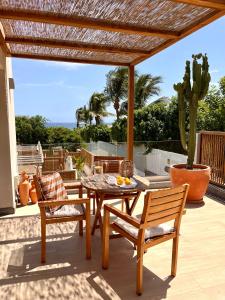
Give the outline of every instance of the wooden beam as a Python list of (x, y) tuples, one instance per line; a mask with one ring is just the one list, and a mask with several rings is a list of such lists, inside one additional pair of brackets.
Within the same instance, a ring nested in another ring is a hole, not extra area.
[(149, 51), (129, 48), (114, 47), (94, 44), (81, 43), (69, 41), (63, 41), (44, 39), (37, 38), (11, 37), (6, 37), (5, 40), (7, 43), (26, 44), (24, 45), (38, 46), (54, 48), (58, 48), (75, 50), (88, 51), (113, 53), (130, 54), (135, 54), (144, 55), (149, 53)]
[(134, 135), (134, 92), (135, 94), (134, 88), (135, 90), (134, 83), (135, 76), (134, 71), (134, 66), (132, 65), (133, 66), (129, 66), (128, 79), (128, 109), (127, 128), (127, 154), (128, 160), (132, 160), (133, 162), (133, 153)]
[(19, 20), (52, 24), (68, 26), (76, 27), (81, 28), (86, 28), (98, 30), (102, 30), (112, 32), (118, 32), (128, 34), (134, 34), (148, 36), (155, 36), (168, 39), (173, 38), (178, 38), (178, 33), (171, 31), (155, 29), (150, 29), (143, 26), (130, 25), (124, 24), (119, 24), (115, 22), (110, 22), (102, 20), (79, 17), (69, 17), (52, 15), (44, 13), (35, 13), (23, 11), (4, 10), (0, 9), (0, 18), (4, 19)]
[(221, 10), (225, 10), (225, 1), (223, 0), (214, 0), (216, 1), (210, 0), (173, 0), (171, 1), (180, 3), (193, 5), (202, 7), (216, 9)]
[(225, 11), (215, 11), (217, 12), (212, 12), (211, 14), (206, 16), (200, 20), (194, 25), (192, 25), (185, 29), (180, 33), (180, 37), (177, 39), (167, 41), (163, 43), (157, 47), (150, 51), (148, 55), (145, 55), (138, 58), (133, 61), (132, 61), (131, 65), (136, 65), (140, 63), (158, 53), (165, 49), (174, 44), (178, 41), (182, 39), (196, 31), (225, 15)]
[(0, 25), (0, 47), (2, 50), (5, 56), (10, 56), (10, 50), (8, 46), (5, 41), (5, 36), (3, 28), (1, 22)]
[(25, 54), (11, 53), (11, 56), (17, 58), (35, 59), (39, 60), (56, 61), (66, 62), (75, 63), (92, 64), (99, 65), (103, 65), (122, 66), (129, 66), (129, 64), (128, 63), (116, 62), (109, 61), (95, 60), (83, 59), (71, 58), (55, 56), (29, 54)]

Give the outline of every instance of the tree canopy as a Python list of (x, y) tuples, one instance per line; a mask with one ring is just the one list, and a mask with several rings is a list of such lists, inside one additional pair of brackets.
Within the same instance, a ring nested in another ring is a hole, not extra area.
[(17, 141), (18, 143), (27, 144), (34, 144), (38, 142), (39, 141), (42, 143), (46, 141), (48, 136), (47, 132), (46, 123), (46, 119), (39, 115), (38, 115), (30, 117), (26, 116), (17, 116), (15, 121), (16, 123), (16, 131)]

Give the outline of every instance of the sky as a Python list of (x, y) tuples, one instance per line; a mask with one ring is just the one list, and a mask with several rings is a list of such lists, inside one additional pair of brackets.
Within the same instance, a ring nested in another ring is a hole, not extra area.
[[(30, 116), (39, 114), (47, 118), (49, 122), (75, 122), (75, 110), (80, 107), (88, 103), (90, 96), (95, 92), (103, 92), (106, 80), (106, 73), (114, 67), (105, 66), (55, 62), (13, 58), (13, 71), (15, 83), (15, 109), (16, 115), (26, 115)], [(196, 32), (159, 53), (140, 64), (136, 68), (139, 73), (149, 73), (155, 76), (161, 75), (164, 82), (160, 85), (161, 91), (159, 97), (164, 96), (169, 97), (175, 94), (173, 88), (173, 84), (181, 81), (184, 73), (185, 61), (191, 58), (192, 54), (203, 53), (207, 53), (209, 61), (212, 80), (211, 84), (218, 84), (219, 79), (225, 75), (225, 17), (224, 17)], [(114, 117), (110, 117), (104, 122), (111, 122)], [(109, 111), (114, 112), (112, 106)]]

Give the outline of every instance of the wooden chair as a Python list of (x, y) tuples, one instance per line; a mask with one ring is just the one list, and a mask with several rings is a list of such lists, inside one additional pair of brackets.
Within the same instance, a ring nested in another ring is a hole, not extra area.
[[(82, 236), (83, 234), (83, 221), (86, 221), (86, 257), (87, 259), (91, 258), (91, 235), (90, 212), (90, 200), (87, 198), (70, 199), (60, 200), (44, 200), (42, 189), (40, 184), (39, 179), (35, 174), (33, 178), (35, 185), (38, 199), (38, 203), (40, 211), (41, 221), (41, 262), (45, 264), (46, 258), (46, 225), (56, 223), (68, 222), (73, 221), (79, 221), (79, 235)], [(51, 207), (51, 208), (61, 206), (66, 210), (62, 213), (60, 213), (60, 209), (55, 213), (53, 215), (48, 212), (48, 208)], [(86, 208), (83, 211), (82, 205)]]
[[(109, 205), (104, 205), (103, 239), (102, 267), (107, 270), (109, 263), (109, 239), (110, 229), (120, 234), (119, 237), (125, 237), (135, 244), (137, 248), (137, 274), (136, 291), (138, 295), (141, 295), (143, 282), (143, 254), (148, 248), (173, 238), (171, 275), (176, 276), (177, 263), (178, 245), (181, 220), (189, 186), (186, 184), (182, 186), (145, 193), (144, 205), (142, 214), (140, 219), (131, 216)], [(110, 223), (110, 213), (118, 217), (111, 225)], [(170, 221), (174, 220), (172, 227), (165, 223)]]

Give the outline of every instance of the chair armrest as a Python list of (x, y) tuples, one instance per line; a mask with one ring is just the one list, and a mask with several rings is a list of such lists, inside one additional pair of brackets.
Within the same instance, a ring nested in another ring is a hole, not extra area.
[(69, 181), (65, 181), (63, 182), (65, 189), (77, 189), (82, 188), (82, 183), (79, 181), (67, 182)]
[(55, 206), (66, 205), (81, 204), (85, 204), (89, 203), (89, 199), (87, 198), (82, 199), (78, 198), (80, 199), (76, 199), (60, 200), (49, 200), (38, 202), (38, 204), (40, 208), (43, 207)]
[(140, 228), (140, 224), (141, 225), (139, 221), (135, 218), (123, 212), (116, 208), (111, 205), (105, 204), (104, 206), (104, 210), (107, 211), (108, 211), (113, 214), (127, 222), (137, 228)]

